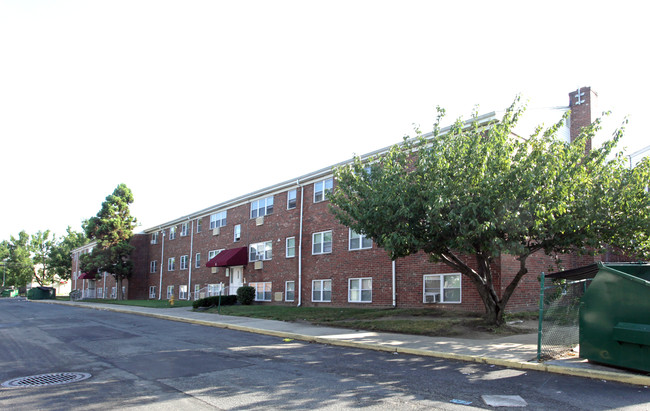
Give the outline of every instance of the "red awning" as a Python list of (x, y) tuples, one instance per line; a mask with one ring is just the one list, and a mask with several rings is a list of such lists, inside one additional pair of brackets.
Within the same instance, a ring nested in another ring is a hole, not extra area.
[(95, 280), (97, 275), (97, 273), (83, 273), (77, 278), (80, 279), (84, 279)]
[(247, 247), (239, 247), (241, 248), (227, 249), (222, 251), (213, 258), (206, 263), (206, 267), (224, 267), (246, 265), (248, 261)]

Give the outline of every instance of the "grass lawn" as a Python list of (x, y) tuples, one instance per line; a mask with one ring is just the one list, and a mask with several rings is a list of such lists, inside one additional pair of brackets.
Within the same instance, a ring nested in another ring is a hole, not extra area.
[[(471, 338), (487, 338), (496, 334), (507, 335), (531, 331), (509, 326), (496, 328), (486, 323), (480, 313), (476, 313), (451, 310), (443, 310), (435, 308), (417, 309), (409, 309), (345, 308), (317, 307), (297, 307), (258, 305), (221, 306), (219, 314), (241, 316), (286, 321), (301, 322), (362, 330), (391, 332), (417, 335), (440, 336), (457, 336)], [(521, 318), (529, 320), (534, 318), (534, 313), (509, 314), (508, 320)], [(217, 313), (217, 308), (212, 308), (205, 312)]]
[[(157, 308), (172, 308), (168, 300), (125, 300), (103, 299), (84, 299), (82, 302), (100, 303), (122, 305), (126, 305), (146, 307)], [(179, 307), (192, 306), (193, 301), (181, 300), (175, 300), (173, 307)]]

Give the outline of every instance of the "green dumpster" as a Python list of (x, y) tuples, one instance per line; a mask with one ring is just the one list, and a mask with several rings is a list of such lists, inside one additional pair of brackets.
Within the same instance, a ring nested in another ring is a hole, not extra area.
[(40, 286), (36, 287), (30, 289), (27, 293), (28, 299), (32, 300), (55, 299), (56, 295), (56, 290), (51, 287), (44, 287)]
[(605, 265), (599, 262), (598, 272), (580, 302), (579, 328), (580, 357), (596, 362), (614, 366), (650, 372), (650, 264), (622, 263), (618, 264), (610, 263)]
[(6, 289), (2, 291), (1, 296), (4, 297), (15, 297), (19, 295), (18, 289)]

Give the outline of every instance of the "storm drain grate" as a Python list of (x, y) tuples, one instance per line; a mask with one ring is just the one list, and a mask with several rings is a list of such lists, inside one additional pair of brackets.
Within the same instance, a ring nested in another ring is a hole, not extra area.
[(74, 373), (68, 372), (63, 372), (61, 373), (51, 373), (17, 378), (1, 383), (3, 387), (15, 388), (20, 387), (36, 387), (65, 384), (84, 380), (90, 378), (92, 374), (75, 372)]

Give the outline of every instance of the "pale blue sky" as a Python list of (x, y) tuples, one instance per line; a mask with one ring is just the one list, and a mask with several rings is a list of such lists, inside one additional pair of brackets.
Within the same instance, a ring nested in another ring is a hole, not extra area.
[(24, 229), (31, 233), (49, 228), (62, 235), (67, 225), (79, 230), (81, 220), (95, 215), (105, 197), (122, 181), (133, 190), (136, 200), (131, 210), (145, 228), (241, 195), (400, 141), (418, 123), (425, 132), (431, 128), (436, 104), (447, 108), (451, 119), (470, 113), (476, 104), (482, 112), (504, 109), (519, 92), (535, 107), (568, 106), (568, 91), (588, 85), (599, 93), (599, 110), (613, 110), (608, 133), (627, 115), (631, 116), (625, 143), (631, 152), (650, 144), (644, 121), (650, 105), (645, 42), (650, 37), (645, 20), (647, 13), (643, 2), (553, 1), (542, 2), (322, 1), (0, 1), (0, 116), (2, 195), (0, 219), (0, 239), (6, 239)]

